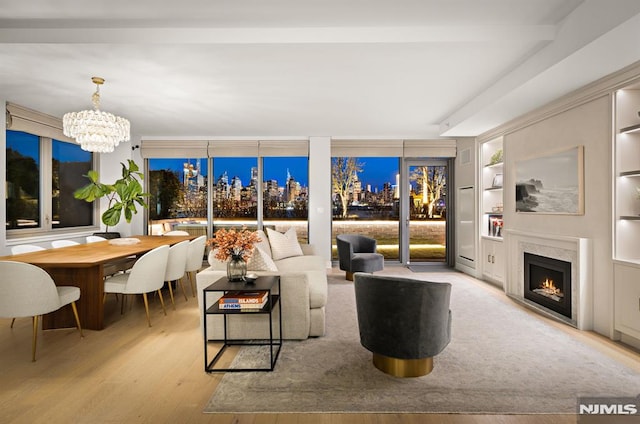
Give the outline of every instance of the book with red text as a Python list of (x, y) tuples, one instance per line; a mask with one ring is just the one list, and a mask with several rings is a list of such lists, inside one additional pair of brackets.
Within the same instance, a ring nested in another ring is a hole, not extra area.
[(264, 305), (267, 299), (268, 295), (268, 291), (231, 291), (226, 293), (220, 298), (218, 302), (220, 305), (225, 304), (260, 304)]

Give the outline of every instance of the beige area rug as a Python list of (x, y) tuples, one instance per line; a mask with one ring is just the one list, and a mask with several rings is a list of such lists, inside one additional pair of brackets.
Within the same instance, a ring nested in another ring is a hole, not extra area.
[[(434, 281), (447, 281), (453, 284), (451, 307), (453, 317), (452, 342), (435, 360), (434, 372), (425, 377), (406, 379), (393, 378), (375, 369), (371, 362), (371, 354), (360, 345), (355, 311), (353, 285), (337, 274), (332, 274), (329, 279), (329, 299), (327, 307), (327, 336), (303, 341), (286, 341), (274, 372), (252, 372), (226, 373), (204, 409), (207, 413), (365, 412), (466, 413), (524, 414), (529, 413), (575, 413), (578, 396), (613, 396), (636, 397), (640, 392), (640, 374), (624, 366), (554, 327), (514, 306), (509, 300), (491, 293), (478, 282), (463, 274), (447, 272), (411, 274), (415, 278)], [(252, 347), (242, 349), (234, 362), (246, 365), (263, 355)], [(394, 274), (394, 269), (386, 269), (384, 274)], [(407, 270), (399, 269), (395, 272), (406, 274)]]

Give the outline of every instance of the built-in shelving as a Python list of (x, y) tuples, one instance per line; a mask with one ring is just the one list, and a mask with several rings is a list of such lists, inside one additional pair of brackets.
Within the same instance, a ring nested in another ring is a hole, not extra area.
[(481, 223), (481, 246), (482, 252), (481, 256), (482, 274), (485, 279), (500, 285), (504, 283), (505, 269), (503, 235), (504, 227), (503, 212), (504, 208), (503, 203), (504, 199), (503, 188), (504, 165), (503, 142), (502, 137), (482, 143), (480, 152), (481, 162), (481, 203), (480, 207), (482, 212)]
[(614, 141), (614, 209), (614, 274), (614, 329), (635, 338), (640, 338), (640, 257), (640, 177), (640, 127), (638, 121), (640, 106), (640, 83), (615, 93), (615, 127), (617, 131)]

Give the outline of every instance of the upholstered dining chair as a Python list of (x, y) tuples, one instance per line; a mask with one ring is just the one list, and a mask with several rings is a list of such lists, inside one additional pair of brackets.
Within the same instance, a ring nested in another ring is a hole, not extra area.
[(341, 234), (336, 236), (337, 247), (339, 260), (339, 268), (346, 272), (346, 279), (353, 282), (353, 274), (356, 272), (364, 272), (371, 273), (384, 270), (384, 259), (383, 255), (377, 252), (377, 243), (375, 239), (366, 236), (355, 234)]
[(179, 230), (171, 230), (173, 231), (169, 231), (163, 234), (165, 236), (186, 236), (190, 235), (187, 231)]
[(52, 247), (55, 248), (59, 248), (71, 246), (79, 245), (80, 243), (70, 240), (55, 240), (51, 242)]
[(32, 252), (46, 250), (45, 248), (40, 246), (27, 244), (24, 244), (20, 245), (16, 245), (11, 248), (11, 251), (13, 255)]
[(105, 238), (100, 236), (90, 235), (91, 236), (86, 236), (86, 242), (89, 243), (93, 243), (108, 240)]
[(34, 265), (20, 262), (8, 261), (0, 261), (0, 317), (6, 318), (27, 317), (32, 317), (33, 323), (32, 352), (32, 361), (36, 362), (36, 353), (38, 326), (38, 317), (57, 310), (71, 303), (71, 305), (79, 332), (82, 338), (82, 330), (75, 302), (80, 298), (80, 291), (79, 287), (61, 286), (56, 286), (49, 274), (42, 269)]
[(188, 300), (182, 280), (185, 275), (187, 257), (189, 246), (189, 241), (185, 240), (170, 247), (169, 255), (166, 266), (164, 280), (168, 285), (173, 308), (175, 311), (175, 304), (172, 285), (174, 281), (178, 283), (182, 290), (185, 300)]
[(388, 374), (399, 377), (414, 377), (426, 375), (433, 370), (433, 357), (442, 352), (451, 340), (451, 319), (450, 302), (451, 284), (424, 281), (408, 278), (355, 273), (354, 280), (357, 315), (361, 345), (373, 353), (373, 363), (375, 367)]
[(185, 272), (189, 280), (193, 297), (196, 297), (196, 283), (195, 274), (199, 271), (202, 266), (204, 257), (204, 253), (206, 245), (206, 236), (202, 235), (189, 242), (189, 247), (187, 253)]
[(129, 272), (125, 273), (121, 273), (105, 278), (104, 285), (105, 300), (107, 294), (114, 293), (125, 294), (142, 294), (144, 302), (147, 320), (150, 328), (151, 324), (147, 294), (156, 291), (159, 297), (164, 314), (166, 315), (166, 311), (161, 291), (164, 284), (164, 278), (167, 261), (169, 254), (169, 246), (163, 245), (152, 250), (141, 256), (135, 263)]

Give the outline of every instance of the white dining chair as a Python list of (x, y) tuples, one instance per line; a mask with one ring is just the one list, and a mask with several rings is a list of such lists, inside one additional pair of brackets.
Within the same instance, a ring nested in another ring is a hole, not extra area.
[(89, 235), (91, 236), (86, 236), (86, 242), (89, 243), (93, 243), (102, 241), (106, 241), (107, 239), (103, 237), (99, 236)]
[(204, 252), (206, 245), (206, 236), (201, 236), (189, 242), (189, 248), (187, 253), (187, 257), (185, 271), (189, 280), (193, 297), (196, 297), (196, 288), (195, 275), (202, 267), (204, 256)]
[(32, 317), (33, 323), (32, 352), (32, 361), (36, 361), (36, 354), (38, 323), (38, 317), (57, 310), (71, 303), (71, 305), (79, 332), (82, 338), (82, 330), (75, 302), (80, 298), (80, 291), (79, 287), (63, 286), (56, 286), (49, 274), (42, 269), (32, 264), (10, 261), (0, 261), (0, 318)]
[(11, 251), (13, 255), (32, 252), (46, 250), (45, 248), (40, 246), (27, 244), (24, 244), (20, 245), (16, 245), (11, 247)]
[(78, 245), (81, 243), (75, 241), (69, 240), (55, 240), (51, 242), (52, 247), (55, 248), (59, 248)]
[(156, 248), (142, 255), (135, 263), (129, 272), (125, 273), (120, 273), (105, 279), (104, 286), (105, 300), (107, 294), (111, 293), (118, 294), (142, 294), (145, 306), (146, 315), (149, 327), (151, 327), (151, 323), (149, 310), (147, 293), (157, 291), (165, 316), (166, 311), (161, 291), (164, 284), (164, 277), (170, 248), (166, 245)]
[(187, 231), (177, 230), (171, 230), (173, 231), (169, 231), (163, 234), (165, 236), (186, 236), (190, 235)]
[(165, 272), (164, 280), (168, 285), (173, 308), (175, 311), (175, 305), (172, 284), (175, 280), (181, 287), (185, 300), (188, 300), (182, 280), (185, 274), (187, 257), (189, 245), (189, 241), (186, 240), (171, 246)]

